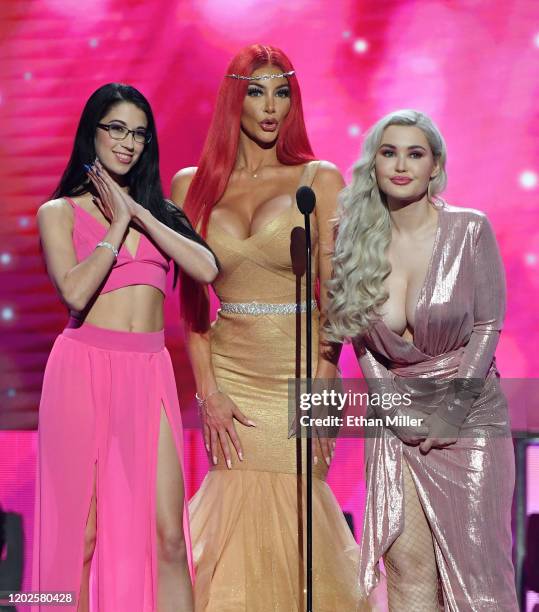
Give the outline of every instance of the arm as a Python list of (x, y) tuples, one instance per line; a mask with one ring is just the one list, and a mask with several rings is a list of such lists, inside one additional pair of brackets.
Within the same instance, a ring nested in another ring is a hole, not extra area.
[(503, 324), (506, 302), (505, 278), (503, 265), (493, 229), (487, 218), (482, 217), (479, 224), (473, 264), (474, 268), (474, 323), (471, 335), (464, 351), (457, 375), (454, 400), (445, 404), (436, 412), (444, 421), (459, 428), (466, 418), (473, 403), (481, 393), (493, 360)]
[(180, 234), (157, 219), (144, 207), (137, 205), (133, 219), (153, 240), (159, 247), (164, 252), (170, 257), (190, 276), (201, 283), (208, 284), (214, 281), (218, 273), (218, 269), (213, 254), (203, 246)]
[(103, 186), (108, 188), (109, 192), (113, 198), (124, 198), (127, 207), (131, 212), (132, 220), (151, 237), (160, 248), (168, 255), (190, 276), (199, 282), (207, 284), (212, 282), (218, 274), (218, 268), (213, 254), (202, 245), (195, 242), (189, 238), (180, 234), (155, 218), (148, 210), (135, 201), (125, 192), (119, 186), (110, 176), (104, 167), (99, 163), (99, 172), (98, 179), (102, 180)]
[[(321, 161), (315, 176), (312, 186), (316, 194), (316, 204), (315, 211), (318, 233), (318, 277), (320, 288), (320, 311), (318, 357), (315, 379), (325, 379), (329, 382), (336, 379), (338, 375), (338, 363), (342, 347), (341, 343), (331, 343), (325, 338), (324, 326), (327, 319), (326, 310), (329, 298), (326, 283), (332, 277), (332, 257), (334, 249), (334, 229), (335, 225), (337, 200), (339, 194), (345, 185), (343, 178), (335, 165), (329, 162)], [(329, 466), (335, 450), (336, 442), (334, 438), (329, 438), (328, 433), (316, 427), (316, 435), (313, 439), (313, 462), (317, 463), (319, 454), (316, 442), (318, 439), (320, 451), (326, 462)], [(330, 388), (334, 387), (333, 383), (329, 383)], [(322, 382), (322, 388), (328, 385)]]
[[(198, 397), (203, 398), (203, 409), (201, 413), (206, 450), (211, 453), (213, 465), (218, 463), (217, 450), (220, 442), (228, 468), (232, 468), (230, 449), (228, 442), (228, 437), (232, 441), (240, 459), (244, 459), (240, 440), (235, 429), (233, 418), (248, 426), (254, 426), (253, 422), (247, 419), (231, 399), (219, 390), (212, 362), (210, 337), (209, 330), (201, 334), (186, 328), (186, 344), (195, 380)], [(196, 172), (197, 168), (187, 168), (179, 171), (174, 177), (171, 186), (171, 199), (176, 206), (181, 207), (184, 201), (191, 182)], [(209, 302), (208, 287), (204, 287), (205, 299)], [(210, 327), (208, 319), (207, 330)], [(209, 312), (209, 308), (204, 309)]]
[(474, 402), (481, 393), (488, 372), (492, 363), (502, 327), (505, 311), (505, 279), (503, 265), (493, 230), (487, 218), (483, 217), (479, 222), (473, 260), (474, 272), (474, 323), (471, 335), (464, 351), (451, 396), (429, 419), (429, 436), (421, 445), (422, 452), (428, 452), (431, 447), (449, 446), (457, 440), (458, 433)]
[[(109, 272), (115, 260), (113, 252), (106, 248), (97, 248), (83, 261), (77, 262), (72, 236), (73, 226), (73, 210), (63, 198), (47, 202), (39, 208), (37, 216), (40, 238), (49, 276), (62, 300), (70, 310), (78, 312), (84, 310)], [(122, 213), (113, 218), (110, 227), (103, 240), (119, 249), (128, 226), (130, 217)]]
[(318, 363), (315, 378), (321, 378), (334, 379), (337, 374), (337, 366), (342, 348), (341, 344), (328, 342), (323, 331), (326, 320), (326, 308), (329, 300), (326, 282), (332, 277), (332, 257), (334, 249), (334, 226), (337, 213), (336, 208), (338, 195), (345, 186), (344, 181), (336, 166), (328, 162), (321, 162), (313, 183), (313, 188), (316, 193), (316, 205), (315, 210), (318, 232), (318, 266), (320, 286), (320, 326)]
[[(196, 383), (197, 392), (200, 397), (205, 398), (209, 395), (215, 393), (218, 389), (211, 359), (210, 340), (209, 331), (202, 333), (197, 333), (186, 329), (187, 347)], [(197, 167), (189, 167), (181, 170), (173, 177), (171, 185), (171, 199), (174, 204), (180, 208), (182, 207), (190, 185), (197, 171)], [(209, 301), (208, 291), (206, 289), (205, 294), (205, 299)], [(207, 327), (209, 329), (209, 319)]]

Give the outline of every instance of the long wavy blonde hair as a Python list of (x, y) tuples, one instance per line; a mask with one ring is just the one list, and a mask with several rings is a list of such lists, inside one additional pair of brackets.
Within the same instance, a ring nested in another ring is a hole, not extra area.
[(327, 284), (330, 299), (327, 310), (326, 332), (329, 340), (339, 342), (348, 341), (366, 332), (378, 316), (379, 309), (389, 297), (382, 283), (392, 271), (386, 252), (391, 239), (391, 223), (385, 196), (378, 187), (375, 172), (375, 159), (385, 129), (392, 125), (415, 126), (423, 131), (439, 168), (438, 174), (430, 180), (427, 195), (432, 202), (445, 187), (447, 176), (445, 171), (446, 147), (440, 131), (428, 116), (415, 110), (405, 109), (390, 113), (377, 122), (369, 131), (365, 139), (360, 158), (353, 167), (353, 181), (340, 194), (338, 210), (337, 231), (333, 261), (333, 277)]

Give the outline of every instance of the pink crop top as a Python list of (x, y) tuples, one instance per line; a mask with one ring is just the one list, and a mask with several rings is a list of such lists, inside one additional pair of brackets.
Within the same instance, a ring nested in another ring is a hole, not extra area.
[[(120, 248), (118, 256), (99, 293), (103, 294), (120, 288), (132, 285), (151, 285), (165, 294), (166, 286), (166, 276), (169, 269), (169, 258), (148, 238), (143, 234), (141, 234), (136, 253), (134, 258), (123, 243)], [(78, 262), (82, 261), (92, 253), (98, 242), (102, 241), (108, 229), (83, 208), (79, 206), (70, 198), (66, 197), (74, 212), (73, 241)]]

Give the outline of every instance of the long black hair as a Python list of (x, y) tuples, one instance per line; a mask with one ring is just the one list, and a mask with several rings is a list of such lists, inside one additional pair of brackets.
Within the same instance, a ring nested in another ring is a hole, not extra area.
[[(142, 93), (130, 85), (115, 83), (109, 83), (97, 89), (90, 97), (86, 103), (79, 122), (70, 159), (58, 185), (53, 193), (52, 198), (79, 196), (90, 191), (90, 183), (83, 164), (93, 164), (96, 155), (94, 139), (98, 124), (114, 105), (123, 102), (131, 103), (144, 112), (148, 123), (146, 130), (151, 137), (136, 164), (125, 177), (130, 195), (134, 200), (151, 212), (154, 217), (180, 234), (200, 244), (213, 253), (207, 244), (194, 229), (186, 215), (178, 208), (164, 197), (159, 168), (159, 156), (155, 120), (149, 103)], [(175, 283), (179, 271), (175, 263)]]

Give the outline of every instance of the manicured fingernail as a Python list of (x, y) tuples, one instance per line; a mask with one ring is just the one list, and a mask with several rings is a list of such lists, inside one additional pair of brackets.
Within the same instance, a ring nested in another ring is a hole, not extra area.
[(248, 425), (249, 425), (253, 427), (256, 427), (256, 424), (251, 420), (249, 420), (247, 421)]
[(331, 461), (330, 457), (326, 456), (325, 459), (326, 462), (329, 467)]
[(243, 454), (240, 450), (238, 454), (238, 455), (241, 461), (243, 461)]
[(210, 447), (209, 444), (206, 444), (205, 446), (206, 450), (209, 454), (210, 451)]
[(318, 461), (318, 456), (317, 458), (316, 454), (313, 461), (314, 465), (317, 465)]
[(232, 463), (230, 459), (227, 459), (226, 461), (228, 468), (228, 469), (232, 469)]
[(214, 465), (217, 465), (217, 456), (214, 455), (213, 457), (213, 461)]
[(83, 164), (83, 166), (86, 172), (89, 172), (91, 169), (91, 167), (87, 164)]

